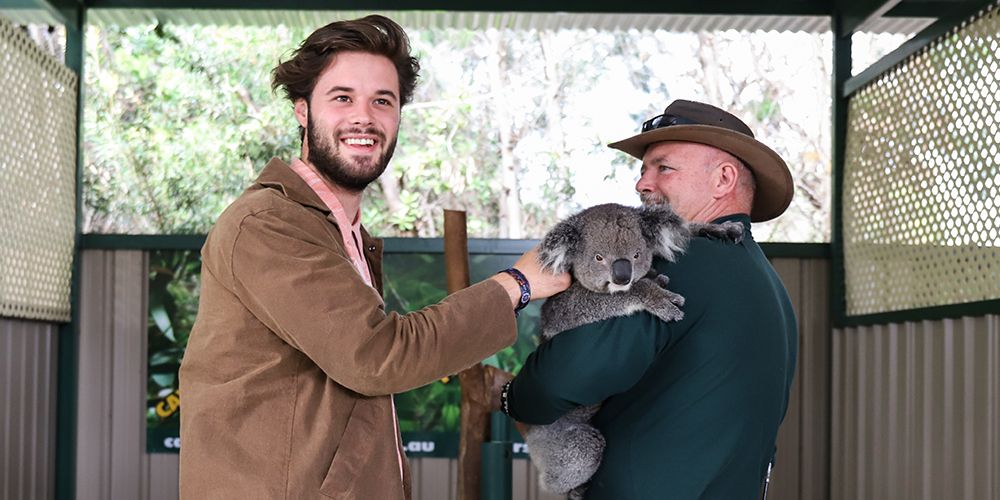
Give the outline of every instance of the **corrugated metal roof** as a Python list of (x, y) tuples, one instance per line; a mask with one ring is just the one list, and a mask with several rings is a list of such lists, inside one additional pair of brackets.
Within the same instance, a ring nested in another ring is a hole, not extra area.
[(174, 24), (215, 25), (219, 24), (270, 25), (278, 24), (317, 27), (339, 19), (351, 19), (374, 13), (386, 15), (409, 29), (448, 28), (475, 29), (579, 29), (618, 30), (716, 31), (727, 30), (803, 31), (816, 32), (829, 31), (830, 22), (827, 16), (677, 15), (669, 14), (643, 14), (496, 12), (421, 11), (292, 11), (270, 10), (215, 10), (91, 9), (87, 15), (92, 23), (126, 25), (141, 24), (159, 21)]
[(938, 18), (925, 18), (927, 17), (915, 18), (900, 17), (890, 18), (882, 17), (867, 21), (861, 27), (860, 25), (857, 31), (876, 33), (887, 33), (910, 34), (917, 33), (936, 21)]
[(49, 11), (41, 9), (27, 8), (0, 8), (0, 15), (14, 24), (19, 25), (39, 24), (46, 25), (60, 25), (64, 22), (55, 16)]
[[(493, 12), (440, 11), (327, 11), (227, 9), (223, 10), (179, 9), (115, 9), (93, 8), (87, 11), (88, 22), (95, 24), (136, 25), (160, 22), (184, 25), (280, 25), (318, 27), (339, 19), (351, 19), (374, 13), (386, 15), (409, 29), (451, 28), (472, 29), (532, 29), (663, 30), (675, 32), (687, 32), (736, 30), (740, 31), (825, 32), (830, 31), (830, 18), (825, 16), (735, 15), (678, 14)], [(865, 23), (864, 31), (880, 33), (916, 33), (934, 21), (934, 18), (878, 18)], [(51, 16), (46, 16), (44, 11), (22, 9), (9, 11), (0, 10), (1, 14), (20, 24), (51, 22)]]

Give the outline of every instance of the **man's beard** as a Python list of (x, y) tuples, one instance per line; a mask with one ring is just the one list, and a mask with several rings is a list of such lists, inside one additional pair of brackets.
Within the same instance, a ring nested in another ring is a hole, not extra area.
[(664, 196), (658, 193), (652, 192), (641, 192), (640, 195), (640, 200), (644, 206), (657, 205), (669, 205), (669, 200)]
[(386, 144), (386, 139), (384, 134), (373, 128), (362, 129), (357, 128), (342, 132), (337, 132), (332, 138), (332, 144), (330, 136), (318, 133), (315, 126), (310, 112), (307, 124), (307, 131), (308, 151), (306, 160), (310, 162), (322, 175), (335, 184), (345, 189), (357, 192), (363, 191), (370, 183), (378, 178), (385, 170), (394, 152), (396, 145), (396, 137), (390, 142), (382, 155), (376, 161), (366, 157), (354, 159), (346, 158), (339, 153), (340, 138), (342, 134), (364, 134), (377, 136), (380, 144)]

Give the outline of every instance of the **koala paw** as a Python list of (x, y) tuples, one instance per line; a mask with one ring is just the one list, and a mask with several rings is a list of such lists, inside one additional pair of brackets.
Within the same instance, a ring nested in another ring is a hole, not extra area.
[(661, 288), (663, 293), (669, 301), (679, 307), (682, 307), (685, 303), (685, 299), (682, 295), (672, 292), (667, 289), (670, 280), (668, 276), (659, 273), (654, 279), (655, 284)]
[(720, 224), (724, 232), (723, 237), (730, 240), (735, 243), (741, 243), (744, 237), (744, 228), (742, 223), (731, 221)]
[[(664, 291), (667, 296), (669, 301), (673, 304), (678, 307), (682, 307), (685, 303), (685, 299), (682, 295), (666, 290)], [(680, 313), (680, 317), (676, 318), (680, 320), (684, 313)]]
[(655, 314), (657, 310), (666, 307), (676, 306), (675, 309), (684, 305), (684, 296), (678, 293), (674, 293), (667, 289), (667, 285), (671, 280), (665, 275), (661, 274), (652, 279), (642, 279), (636, 282), (633, 288), (640, 296), (645, 307)]
[(744, 228), (742, 223), (733, 221), (729, 221), (717, 224), (690, 223), (689, 227), (693, 235), (704, 236), (726, 240), (735, 243), (741, 243), (744, 237)]
[[(672, 302), (669, 302), (658, 307), (649, 307), (650, 312), (659, 318), (664, 321), (678, 321), (684, 318), (683, 310), (682, 312), (679, 307)], [(683, 302), (683, 297), (676, 294), (671, 294), (677, 297)]]
[(666, 289), (670, 281), (669, 277), (663, 274), (657, 274), (653, 279), (656, 284), (661, 288)]
[(638, 280), (632, 288), (640, 295), (644, 308), (664, 321), (676, 321), (683, 318), (683, 312), (678, 308), (684, 305), (685, 301), (684, 297), (667, 289), (666, 284), (670, 282), (668, 276), (660, 275), (651, 280), (646, 279)]
[(583, 500), (587, 489), (586, 486), (588, 485), (582, 485), (578, 487), (571, 490), (567, 496), (567, 500)]

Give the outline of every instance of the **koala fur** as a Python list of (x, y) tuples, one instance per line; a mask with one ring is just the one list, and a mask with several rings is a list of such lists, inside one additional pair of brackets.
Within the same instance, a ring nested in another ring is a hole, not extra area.
[[(571, 272), (574, 281), (567, 290), (548, 299), (542, 306), (541, 320), (542, 342), (547, 341), (559, 333), (589, 323), (646, 310), (664, 321), (674, 321), (682, 318), (683, 297), (666, 289), (668, 278), (651, 270), (654, 255), (672, 262), (685, 249), (692, 235), (704, 235), (740, 242), (744, 229), (741, 223), (708, 224), (686, 223), (667, 205), (632, 207), (615, 204), (605, 204), (589, 208), (560, 222), (543, 239), (538, 253), (543, 266), (556, 272)], [(533, 462), (539, 470), (541, 486), (549, 492), (581, 498), (587, 482), (599, 466), (605, 444), (603, 436), (589, 422), (601, 405), (576, 408), (550, 425), (532, 426), (525, 437)]]

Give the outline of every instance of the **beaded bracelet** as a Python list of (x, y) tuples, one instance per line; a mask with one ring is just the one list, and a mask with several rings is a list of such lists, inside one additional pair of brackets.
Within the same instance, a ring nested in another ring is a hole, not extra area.
[(513, 277), (519, 286), (520, 290), (520, 296), (518, 304), (515, 306), (514, 310), (515, 316), (530, 302), (531, 294), (530, 284), (522, 272), (513, 267), (500, 271), (500, 273), (506, 273)]
[(513, 379), (506, 382), (502, 387), (500, 394), (500, 410), (506, 415), (510, 416), (508, 399), (510, 386), (511, 386)]

